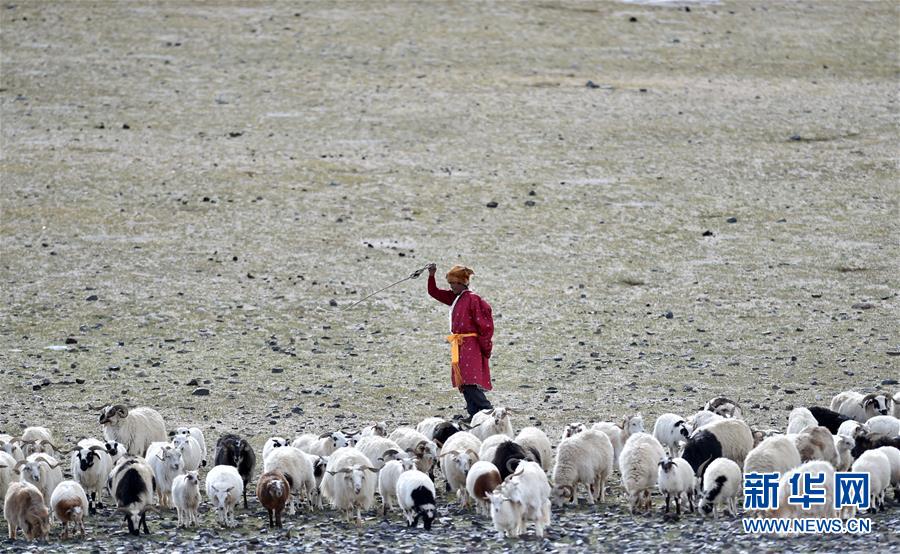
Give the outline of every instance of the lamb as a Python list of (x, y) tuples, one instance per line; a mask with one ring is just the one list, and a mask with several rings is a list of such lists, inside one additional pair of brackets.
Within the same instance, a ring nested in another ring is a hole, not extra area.
[(510, 440), (506, 440), (497, 447), (492, 462), (498, 469), (503, 479), (514, 473), (521, 461), (534, 461), (537, 459), (535, 453)]
[(420, 518), (423, 522), (423, 526), (426, 531), (430, 530), (437, 513), (436, 502), (436, 494), (433, 482), (424, 472), (413, 469), (401, 473), (397, 481), (397, 501), (408, 522), (408, 527), (416, 527)]
[[(368, 435), (361, 438), (355, 447), (360, 451), (369, 459), (371, 466), (380, 469), (393, 456), (397, 456), (405, 450), (394, 441), (386, 437), (374, 435)], [(389, 451), (394, 454), (384, 455)]]
[(156, 484), (152, 469), (142, 457), (129, 456), (121, 458), (113, 469), (107, 481), (107, 487), (117, 504), (117, 511), (124, 513), (129, 532), (133, 535), (138, 536), (142, 527), (145, 534), (149, 534), (149, 529), (146, 522), (146, 512), (152, 509), (153, 498), (156, 491)]
[(102, 507), (98, 500), (102, 495), (110, 472), (113, 466), (112, 460), (107, 451), (104, 443), (96, 439), (81, 439), (71, 453), (71, 472), (73, 479), (81, 485), (89, 495), (88, 514), (95, 514), (97, 506)]
[(283, 437), (270, 437), (265, 443), (263, 449), (263, 461), (267, 458), (273, 449), (285, 446), (289, 446), (292, 442)]
[(552, 496), (554, 505), (561, 505), (565, 502), (577, 503), (577, 489), (579, 484), (583, 484), (588, 491), (588, 503), (592, 505), (598, 500), (605, 502), (605, 486), (613, 467), (613, 448), (610, 440), (604, 433), (591, 429), (579, 433), (562, 441), (558, 446), (556, 459), (552, 474), (553, 480)]
[(859, 458), (852, 464), (852, 471), (868, 473), (870, 477), (869, 490), (870, 495), (869, 510), (870, 513), (875, 513), (880, 509), (884, 509), (884, 501), (885, 491), (891, 484), (891, 462), (886, 453), (879, 448), (863, 452)]
[(836, 394), (832, 399), (830, 409), (864, 424), (869, 419), (878, 415), (887, 415), (891, 413), (893, 400), (889, 394), (884, 392), (877, 392), (864, 395), (854, 391), (847, 391)]
[(0, 434), (0, 452), (4, 452), (12, 456), (17, 462), (25, 460), (25, 455), (22, 446), (21, 438), (16, 437), (6, 434)]
[(714, 460), (706, 467), (701, 480), (701, 496), (699, 506), (703, 513), (708, 515), (712, 513), (714, 518), (718, 518), (718, 507), (726, 504), (732, 516), (737, 516), (736, 498), (742, 493), (742, 475), (740, 466), (732, 460), (727, 458), (719, 458)]
[(26, 457), (31, 454), (38, 453), (44, 453), (57, 458), (56, 448), (52, 443), (52, 434), (46, 427), (36, 426), (31, 426), (24, 429), (21, 436), (21, 440), (23, 444), (23, 450)]
[(704, 410), (711, 412), (726, 418), (742, 419), (742, 411), (739, 405), (735, 402), (724, 397), (717, 397), (712, 399), (704, 406)]
[(521, 505), (519, 532), (524, 532), (528, 522), (533, 522), (535, 526), (535, 532), (538, 537), (543, 537), (543, 529), (550, 525), (550, 498), (551, 488), (546, 475), (540, 465), (532, 461), (522, 461), (514, 472), (499, 488), (502, 494), (513, 502)]
[(158, 503), (161, 508), (172, 508), (171, 497), (171, 492), (173, 481), (176, 476), (184, 473), (184, 469), (181, 451), (173, 447), (171, 443), (165, 442), (153, 442), (147, 449), (147, 461), (153, 471), (156, 480), (157, 490), (159, 498)]
[(753, 447), (754, 443), (751, 429), (743, 420), (728, 418), (710, 424), (700, 429), (709, 431), (716, 436), (722, 447), (722, 456), (736, 462), (739, 466), (742, 465), (747, 455)]
[(809, 409), (803, 407), (793, 408), (789, 416), (787, 430), (787, 434), (796, 434), (811, 426), (815, 427), (819, 425), (818, 421), (813, 415)]
[(379, 421), (381, 422), (376, 422), (362, 429), (359, 434), (361, 437), (374, 436), (387, 437), (387, 425), (385, 421)]
[(107, 440), (104, 444), (105, 448), (111, 459), (112, 465), (115, 466), (119, 460), (128, 454), (127, 449), (124, 444), (113, 440)]
[(24, 482), (11, 483), (4, 498), (4, 516), (8, 523), (9, 539), (17, 540), (17, 529), (22, 528), (28, 540), (46, 540), (49, 535), (50, 524), (49, 517), (49, 511), (44, 502), (41, 492), (32, 484)]
[(621, 424), (617, 425), (609, 422), (600, 422), (593, 424), (592, 429), (598, 430), (605, 433), (610, 440), (614, 450), (614, 456), (616, 463), (616, 468), (620, 468), (620, 462), (621, 452), (627, 440), (632, 434), (644, 432), (642, 415), (639, 411), (637, 414), (625, 416)]
[(295, 498), (306, 498), (311, 507), (321, 506), (314, 470), (313, 464), (307, 454), (291, 445), (273, 449), (264, 461), (263, 471), (267, 473), (277, 472), (281, 473), (289, 484), (289, 492), (293, 496), (289, 497), (288, 510), (288, 516), (296, 513)]
[(175, 435), (172, 439), (172, 445), (175, 450), (179, 451), (182, 457), (184, 471), (192, 471), (197, 470), (203, 465), (205, 465), (205, 453), (194, 437), (190, 435)]
[(303, 434), (296, 438), (291, 444), (293, 446), (308, 453), (320, 456), (329, 456), (338, 449), (349, 446), (346, 435), (340, 431), (334, 431), (336, 432), (324, 433), (318, 436), (310, 434)]
[(871, 433), (892, 436), (896, 436), (900, 435), (900, 419), (887, 415), (871, 417), (866, 423)]
[(0, 451), (0, 497), (5, 498), (6, 491), (11, 483), (18, 480), (13, 469), (18, 462), (13, 456), (4, 451)]
[(504, 494), (499, 486), (493, 492), (489, 494), (491, 519), (498, 534), (498, 539), (503, 540), (504, 536), (514, 538), (518, 536), (523, 516), (523, 506), (517, 502), (513, 501)]
[(407, 427), (399, 427), (392, 432), (388, 438), (394, 441), (405, 451), (411, 450), (417, 458), (417, 467), (420, 471), (431, 474), (433, 466), (437, 459), (438, 453), (438, 449), (436, 444), (425, 436), (414, 429)]
[(794, 440), (789, 437), (781, 435), (765, 439), (757, 446), (752, 449), (745, 459), (743, 468), (744, 474), (755, 473), (770, 473), (775, 472), (783, 474), (792, 469), (801, 465), (802, 461)]
[(482, 410), (472, 415), (470, 432), (483, 441), (491, 435), (500, 434), (506, 435), (511, 440), (514, 436), (513, 428), (509, 415), (513, 410), (501, 407), (499, 408)]
[(55, 458), (43, 453), (36, 453), (28, 456), (24, 462), (18, 462), (14, 468), (20, 475), (21, 482), (28, 482), (36, 486), (41, 493), (45, 503), (49, 509), (50, 497), (54, 489), (63, 479), (62, 469), (60, 468), (60, 464)]
[(386, 515), (388, 510), (391, 509), (393, 504), (397, 497), (397, 482), (400, 476), (403, 472), (415, 469), (415, 459), (411, 457), (403, 457), (391, 460), (384, 464), (378, 474), (378, 492), (382, 499), (382, 515)]
[(829, 462), (833, 466), (838, 466), (840, 461), (831, 433), (823, 426), (807, 428), (795, 437), (795, 442), (802, 461), (821, 460)]
[(855, 442), (852, 438), (842, 435), (834, 435), (833, 439), (839, 462), (835, 467), (836, 470), (841, 471), (848, 471), (854, 461), (851, 453), (854, 446), (855, 446)]
[(890, 463), (891, 469), (890, 486), (893, 488), (895, 500), (900, 500), (900, 450), (896, 447), (886, 446), (884, 447), (880, 447), (874, 450), (881, 452), (886, 455)]
[(587, 429), (586, 425), (582, 423), (577, 422), (568, 424), (563, 430), (561, 440), (563, 440), (583, 431)]
[(817, 425), (827, 427), (832, 434), (838, 434), (839, 427), (846, 421), (853, 421), (844, 415), (827, 408), (814, 406), (809, 408), (809, 410), (817, 421)]
[(217, 521), (226, 527), (237, 527), (237, 522), (234, 516), (234, 511), (241, 499), (241, 492), (246, 488), (246, 483), (236, 467), (231, 465), (215, 465), (206, 476), (205, 486), (207, 497), (216, 510)]
[(485, 515), (489, 514), (491, 501), (490, 496), (493, 492), (502, 482), (499, 471), (491, 462), (485, 461), (478, 461), (470, 468), (466, 478), (466, 491), (469, 497), (474, 498), (476, 513), (480, 513)]
[[(778, 509), (765, 512), (769, 517), (780, 518), (832, 518), (837, 517), (837, 512), (834, 507), (835, 473), (834, 468), (830, 463), (819, 460), (815, 460), (803, 464), (789, 471), (780, 477), (778, 487)], [(820, 475), (825, 475), (824, 484), (815, 486), (818, 490), (824, 487), (825, 493), (825, 502), (821, 504), (812, 504), (807, 511), (798, 504), (792, 504), (788, 500), (792, 493), (791, 480), (798, 474), (807, 474), (815, 478)]]
[(692, 430), (692, 434), (702, 427), (722, 420), (726, 418), (716, 413), (705, 410), (700, 410), (688, 419), (688, 427)]
[(677, 516), (681, 514), (681, 499), (687, 499), (691, 513), (695, 510), (693, 502), (696, 480), (693, 469), (687, 461), (682, 458), (667, 458), (659, 462), (657, 476), (657, 485), (660, 492), (666, 496), (666, 503), (665, 512), (670, 513), (670, 500), (674, 498)]
[(690, 434), (686, 421), (681, 417), (672, 413), (666, 413), (659, 416), (654, 424), (653, 435), (668, 451), (671, 456), (676, 457), (680, 452), (680, 443), (686, 442)]
[(156, 411), (150, 408), (144, 407), (135, 408), (130, 410), (122, 405), (113, 405), (104, 408), (99, 418), (100, 424), (104, 426), (104, 436), (107, 440), (121, 442), (129, 454), (144, 457), (147, 449), (152, 442), (165, 442), (167, 436), (165, 423), (161, 415)]
[(207, 466), (207, 448), (204, 435), (201, 429), (194, 427), (178, 427), (174, 432), (170, 433), (170, 437), (189, 436), (195, 440), (200, 448), (201, 456), (200, 466)]
[(629, 437), (621, 453), (620, 468), (624, 488), (628, 496), (631, 513), (635, 514), (641, 510), (649, 512), (652, 508), (651, 489), (656, 486), (657, 472), (658, 463), (665, 458), (662, 446), (657, 439), (647, 433), (635, 433)]
[(175, 477), (172, 487), (172, 499), (177, 512), (178, 520), (178, 527), (196, 526), (198, 524), (199, 514), (200, 494), (198, 470), (192, 470)]
[(543, 431), (536, 427), (524, 427), (515, 437), (514, 442), (522, 446), (527, 450), (531, 451), (535, 456), (535, 461), (541, 465), (545, 472), (550, 471), (553, 461), (553, 453), (551, 444), (548, 437)]
[(267, 471), (260, 476), (257, 486), (257, 496), (261, 505), (266, 508), (269, 518), (269, 527), (282, 527), (282, 513), (291, 496), (291, 488), (289, 482), (279, 470)]
[(329, 500), (333, 509), (343, 510), (349, 522), (351, 513), (355, 509), (357, 525), (362, 523), (361, 510), (369, 510), (374, 502), (375, 476), (368, 473), (377, 473), (376, 469), (370, 466), (368, 458), (357, 449), (352, 447), (345, 447), (335, 451), (330, 457), (322, 483), (322, 495)]
[(74, 530), (80, 531), (81, 538), (85, 537), (84, 518), (85, 513), (88, 509), (88, 501), (84, 489), (75, 481), (68, 480), (60, 482), (53, 491), (50, 500), (51, 510), (62, 524), (63, 528), (62, 539), (68, 538), (68, 524), (72, 522)]
[(452, 450), (444, 452), (440, 455), (441, 461), (441, 468), (445, 479), (450, 491), (455, 492), (463, 508), (468, 507), (468, 497), (465, 485), (468, 472), (473, 464), (479, 461), (477, 452), (470, 448), (465, 450)]
[(492, 435), (482, 441), (479, 451), (479, 460), (493, 460), (497, 447), (504, 442), (510, 440), (509, 437), (504, 434), (499, 434), (495, 435)]
[(253, 449), (247, 441), (236, 435), (232, 434), (225, 434), (217, 440), (214, 462), (214, 466), (227, 465), (235, 467), (241, 476), (243, 481), (243, 487), (242, 492), (243, 496), (244, 508), (248, 509), (247, 498), (247, 488), (255, 467), (256, 461), (255, 453)]

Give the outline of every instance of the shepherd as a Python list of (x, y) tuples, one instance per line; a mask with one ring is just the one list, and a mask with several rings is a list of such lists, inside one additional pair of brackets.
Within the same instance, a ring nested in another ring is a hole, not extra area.
[(474, 273), (473, 269), (457, 264), (451, 268), (446, 277), (450, 290), (438, 288), (435, 278), (436, 264), (429, 264), (428, 292), (430, 296), (443, 303), (450, 306), (450, 334), (447, 339), (451, 346), (451, 384), (464, 395), (469, 418), (481, 410), (494, 408), (484, 393), (492, 389), (489, 364), (492, 351), (492, 340), (494, 329), (491, 306), (478, 295), (468, 289), (470, 278)]

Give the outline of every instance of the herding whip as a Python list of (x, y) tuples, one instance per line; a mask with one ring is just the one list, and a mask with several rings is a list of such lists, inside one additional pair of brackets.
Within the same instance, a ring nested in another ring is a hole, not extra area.
[(346, 307), (341, 310), (342, 311), (348, 310), (370, 298), (390, 288), (408, 280), (414, 279), (420, 276), (424, 270), (430, 267), (427, 265), (416, 270), (408, 276), (384, 287), (374, 292)]

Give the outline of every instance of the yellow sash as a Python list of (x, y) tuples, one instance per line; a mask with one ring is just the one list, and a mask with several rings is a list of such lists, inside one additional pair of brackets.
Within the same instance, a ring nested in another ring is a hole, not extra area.
[(452, 386), (456, 387), (460, 387), (462, 384), (461, 370), (459, 365), (460, 355), (460, 347), (464, 338), (477, 336), (477, 333), (465, 333), (461, 334), (452, 334), (447, 336), (446, 339), (451, 345)]

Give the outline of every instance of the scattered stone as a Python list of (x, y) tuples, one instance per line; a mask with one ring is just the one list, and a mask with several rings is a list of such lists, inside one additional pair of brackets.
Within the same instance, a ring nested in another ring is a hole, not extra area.
[(284, 369), (279, 367), (275, 367), (271, 369), (271, 372), (276, 374), (283, 373), (284, 371)]
[(86, 380), (82, 378), (76, 378), (75, 381), (78, 384), (85, 384)]
[(497, 208), (498, 206), (498, 202), (494, 201), (491, 201), (486, 204), (486, 207), (491, 208)]
[(711, 230), (707, 230), (702, 233), (703, 238), (704, 237), (710, 237), (715, 236), (713, 232)]
[(890, 385), (896, 385), (898, 384), (898, 380), (894, 379), (886, 379), (881, 382), (881, 385), (885, 386)]
[(330, 299), (332, 300), (329, 300), (329, 305), (333, 307), (334, 307), (338, 306), (338, 302), (334, 299)]
[(71, 337), (70, 337), (65, 340), (65, 344), (77, 344), (77, 340), (75, 338)]
[(736, 223), (738, 221), (736, 217), (730, 217), (726, 219), (726, 222), (731, 224)]
[(196, 388), (192, 393), (193, 396), (209, 396), (211, 391), (207, 388)]
[(601, 87), (595, 83), (591, 80), (588, 80), (585, 86), (590, 89), (596, 89)]
[(672, 311), (666, 311), (664, 315), (665, 318), (668, 319), (673, 319), (674, 317), (674, 315)]
[(852, 305), (853, 310), (854, 309), (861, 310), (866, 310), (871, 309), (875, 307), (874, 304), (866, 302), (859, 302), (861, 303), (856, 303)]
[(629, 22), (636, 22), (639, 20), (636, 17), (632, 16), (629, 18)]
[(99, 300), (97, 295), (91, 295), (86, 298), (86, 301), (91, 302)]

